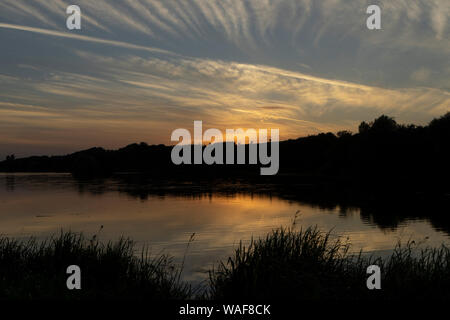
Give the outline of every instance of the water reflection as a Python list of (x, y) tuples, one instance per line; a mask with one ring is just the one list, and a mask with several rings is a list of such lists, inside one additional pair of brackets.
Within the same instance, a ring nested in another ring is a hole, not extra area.
[(5, 185), (6, 191), (14, 191), (15, 187), (15, 176), (13, 175), (9, 175), (5, 177)]
[(435, 246), (449, 242), (448, 229), (445, 219), (436, 219), (442, 212), (430, 213), (433, 209), (407, 205), (374, 207), (369, 205), (355, 206), (328, 201), (321, 202), (296, 199), (266, 189), (266, 193), (245, 191), (245, 187), (234, 182), (225, 182), (221, 185), (208, 186), (194, 183), (160, 183), (150, 182), (135, 184), (120, 178), (85, 182), (73, 180), (71, 176), (58, 174), (38, 175), (0, 175), (0, 206), (0, 234), (17, 237), (36, 236), (43, 239), (61, 229), (84, 232), (89, 235), (98, 234), (102, 240), (116, 240), (122, 235), (131, 237), (141, 246), (150, 245), (153, 253), (167, 252), (179, 259), (184, 255), (188, 240), (192, 233), (196, 233), (195, 241), (190, 246), (186, 262), (185, 278), (189, 280), (203, 279), (206, 271), (212, 264), (228, 255), (240, 240), (248, 241), (252, 237), (263, 236), (273, 228), (291, 225), (296, 211), (300, 211), (296, 223), (298, 227), (317, 225), (324, 230), (334, 229), (334, 233), (348, 236), (354, 251), (364, 250), (385, 252), (393, 248), (400, 238), (404, 241), (413, 238), (420, 241), (426, 239), (427, 244)]

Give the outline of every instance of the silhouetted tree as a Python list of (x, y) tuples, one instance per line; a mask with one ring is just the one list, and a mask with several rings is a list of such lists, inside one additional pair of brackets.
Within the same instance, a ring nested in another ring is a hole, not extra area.
[(392, 132), (398, 129), (398, 126), (395, 120), (391, 117), (385, 116), (387, 115), (383, 115), (376, 119), (375, 119), (371, 126), (371, 131), (377, 132), (381, 132), (385, 133)]
[(350, 137), (352, 136), (352, 132), (345, 130), (337, 132), (336, 136), (337, 135), (340, 138)]
[(443, 116), (439, 118), (435, 119), (432, 120), (429, 125), (430, 130), (435, 133), (447, 133), (447, 135), (450, 131), (450, 111)]
[[(399, 125), (393, 118), (383, 115), (371, 122), (361, 122), (358, 135), (344, 130), (336, 134), (326, 133), (280, 142), (280, 175), (273, 177), (260, 177), (270, 181), (288, 179), (299, 177), (311, 179), (311, 185), (322, 179), (348, 182), (357, 187), (363, 186), (377, 190), (392, 190), (421, 192), (430, 191), (432, 187), (436, 190), (450, 190), (450, 172), (448, 164), (450, 160), (450, 113), (430, 122), (429, 126)], [(119, 172), (137, 172), (160, 177), (175, 179), (190, 179), (197, 177), (217, 178), (222, 177), (251, 179), (259, 174), (259, 165), (229, 165), (225, 166), (215, 165), (174, 165), (171, 160), (172, 146), (156, 145), (149, 146), (145, 143), (136, 143), (117, 150), (105, 150), (101, 148), (95, 148), (78, 152), (67, 156), (43, 157), (33, 157), (13, 160), (15, 156), (8, 156), (7, 161), (0, 162), (0, 172), (71, 172), (78, 176), (100, 177)], [(234, 147), (235, 164), (237, 155), (235, 142), (230, 142)], [(248, 159), (249, 146), (246, 146), (246, 159)], [(192, 159), (195, 153), (191, 152)]]
[(364, 121), (359, 125), (359, 132), (360, 134), (364, 134), (368, 132), (370, 129), (370, 125)]
[(364, 122), (364, 121), (360, 124), (359, 128), (359, 132), (360, 134), (373, 133), (390, 133), (396, 131), (399, 127), (399, 126), (395, 120), (391, 117), (385, 116), (387, 115), (383, 115), (369, 123)]

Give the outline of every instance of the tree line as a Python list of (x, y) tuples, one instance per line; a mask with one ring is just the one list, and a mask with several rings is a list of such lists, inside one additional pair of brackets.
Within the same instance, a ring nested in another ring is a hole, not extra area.
[(280, 169), (278, 175), (273, 177), (258, 177), (260, 165), (174, 165), (171, 160), (171, 146), (136, 143), (117, 150), (108, 150), (98, 147), (62, 156), (39, 156), (17, 159), (12, 155), (0, 164), (0, 172), (71, 172), (77, 177), (87, 178), (92, 177), (105, 177), (118, 172), (138, 172), (161, 178), (190, 179), (201, 177), (215, 178), (220, 177), (235, 177), (257, 179), (270, 179), (276, 181), (311, 179), (335, 179), (358, 186), (362, 185), (373, 188), (413, 188), (417, 191), (449, 190), (450, 136), (450, 112), (424, 126), (398, 124), (394, 118), (384, 115), (370, 122), (361, 122), (357, 133), (342, 131), (335, 134), (330, 132), (280, 142)]

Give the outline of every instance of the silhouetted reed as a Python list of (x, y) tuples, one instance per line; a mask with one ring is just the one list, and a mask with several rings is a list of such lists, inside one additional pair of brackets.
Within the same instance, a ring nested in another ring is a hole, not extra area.
[[(350, 245), (347, 240), (321, 231), (315, 227), (297, 231), (290, 229), (276, 229), (263, 239), (254, 240), (246, 247), (241, 243), (232, 257), (218, 265), (216, 269), (210, 272), (210, 298), (222, 300), (234, 299), (238, 301), (252, 299), (267, 301), (274, 299), (303, 300), (407, 299), (450, 299), (450, 249), (444, 246), (440, 248), (428, 248), (420, 250), (413, 240), (404, 245), (398, 244), (391, 256), (382, 259), (360, 253), (355, 255), (349, 253)], [(381, 268), (381, 290), (369, 290), (366, 285), (367, 279), (370, 275), (366, 273), (367, 267), (374, 264)]]
[[(399, 244), (389, 257), (383, 258), (362, 254), (351, 254), (348, 239), (321, 231), (316, 226), (296, 231), (295, 222), (291, 228), (282, 228), (274, 230), (264, 238), (253, 239), (247, 247), (241, 242), (234, 254), (209, 272), (209, 280), (200, 291), (194, 290), (181, 276), (184, 260), (181, 267), (177, 267), (168, 255), (160, 255), (151, 259), (148, 250), (142, 250), (141, 256), (136, 256), (133, 241), (126, 239), (103, 244), (95, 237), (89, 239), (80, 234), (68, 232), (41, 242), (34, 239), (20, 241), (4, 237), (0, 239), (0, 299), (125, 300), (173, 300), (196, 299), (244, 301), (309, 300), (436, 299), (450, 299), (450, 249), (446, 247), (420, 249), (421, 245), (411, 240), (404, 245)], [(82, 290), (68, 290), (66, 286), (66, 270), (69, 265), (79, 265), (82, 273)], [(369, 276), (366, 272), (368, 266), (374, 264), (381, 268), (381, 290), (368, 290), (366, 283)], [(188, 241), (186, 251), (194, 237), (194, 233)]]
[[(150, 257), (148, 250), (143, 250), (140, 257), (135, 255), (134, 248), (134, 242), (128, 239), (121, 239), (116, 242), (101, 243), (95, 235), (91, 240), (80, 234), (68, 232), (41, 242), (34, 239), (19, 241), (0, 237), (0, 299), (135, 299), (150, 299), (154, 300), (183, 299), (191, 296), (191, 289), (189, 285), (182, 282), (179, 276), (182, 270), (175, 267), (168, 255), (160, 255), (154, 259)], [(82, 282), (82, 290), (67, 290), (66, 280), (70, 275), (65, 273), (68, 265), (77, 265), (81, 268)]]

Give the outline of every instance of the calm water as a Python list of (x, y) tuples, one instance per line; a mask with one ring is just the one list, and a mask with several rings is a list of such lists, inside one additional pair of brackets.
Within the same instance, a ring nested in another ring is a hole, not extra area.
[(44, 238), (61, 230), (81, 231), (90, 236), (98, 233), (101, 240), (117, 240), (121, 235), (132, 238), (140, 246), (149, 245), (153, 254), (164, 252), (173, 255), (176, 261), (180, 261), (186, 251), (187, 241), (194, 232), (195, 240), (190, 246), (187, 252), (184, 276), (186, 280), (197, 281), (205, 278), (205, 271), (219, 260), (228, 256), (240, 240), (248, 241), (252, 236), (256, 237), (264, 235), (272, 229), (281, 226), (290, 226), (297, 211), (301, 211), (297, 219), (297, 226), (306, 226), (317, 225), (322, 229), (327, 231), (333, 228), (335, 234), (348, 237), (354, 251), (376, 251), (382, 255), (390, 251), (400, 240), (405, 242), (410, 239), (423, 241), (425, 245), (437, 246), (450, 243), (448, 234), (434, 227), (425, 219), (406, 219), (394, 228), (381, 228), (369, 219), (361, 217), (359, 208), (345, 209), (345, 215), (342, 208), (325, 209), (299, 202), (273, 197), (244, 194), (225, 195), (221, 194), (148, 196), (144, 200), (121, 191), (120, 182), (112, 180), (100, 183), (80, 183), (72, 179), (71, 175), (57, 174), (0, 174), (0, 235), (20, 238), (32, 236)]

